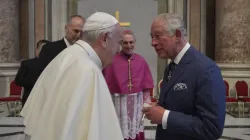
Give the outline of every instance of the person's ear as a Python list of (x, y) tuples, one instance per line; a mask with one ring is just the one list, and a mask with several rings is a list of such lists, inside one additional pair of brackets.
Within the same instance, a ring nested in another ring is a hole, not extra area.
[(105, 42), (107, 42), (108, 35), (108, 31), (107, 33), (104, 33), (103, 40)]
[(176, 42), (180, 42), (181, 38), (182, 38), (182, 34), (180, 30), (178, 29), (176, 29), (175, 35), (176, 39)]
[(103, 47), (106, 47), (107, 43), (108, 33), (104, 33), (102, 36), (101, 40), (102, 42)]

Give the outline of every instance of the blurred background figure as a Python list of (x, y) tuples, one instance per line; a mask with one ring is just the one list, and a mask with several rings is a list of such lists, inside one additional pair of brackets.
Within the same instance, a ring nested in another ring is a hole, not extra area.
[(141, 122), (142, 112), (141, 113), (142, 107), (144, 102), (151, 102), (150, 95), (150, 91), (154, 88), (152, 76), (148, 65), (144, 58), (138, 54), (133, 52), (135, 47), (136, 41), (133, 32), (129, 30), (125, 30), (124, 33), (123, 40), (121, 43), (122, 48), (120, 52), (116, 55), (113, 61), (112, 65), (111, 65), (103, 70), (104, 75), (108, 85), (113, 98), (114, 104), (120, 121), (122, 132), (123, 130), (123, 135), (125, 140), (144, 140), (143, 125), (139, 122)]
[(49, 63), (62, 51), (66, 48), (74, 44), (80, 38), (82, 30), (85, 20), (82, 16), (78, 15), (75, 15), (71, 16), (68, 22), (65, 26), (65, 34), (66, 34), (64, 38), (60, 40), (53, 42), (47, 44), (42, 48), (41, 53), (39, 57), (39, 70), (38, 68), (39, 73), (35, 80), (37, 80), (40, 75)]
[(41, 50), (44, 45), (50, 42), (51, 41), (45, 40), (41, 40), (37, 42), (36, 51), (36, 57), (34, 58), (22, 61), (21, 60), (21, 64), (17, 74), (15, 78), (16, 84), (22, 87), (23, 87), (22, 104), (23, 107), (34, 85), (34, 79), (37, 75), (38, 71), (37, 70), (37, 66), (39, 55)]

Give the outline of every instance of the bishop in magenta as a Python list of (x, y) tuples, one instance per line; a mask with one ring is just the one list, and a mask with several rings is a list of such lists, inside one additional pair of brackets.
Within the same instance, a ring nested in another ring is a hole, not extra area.
[(133, 32), (129, 30), (125, 30), (124, 33), (123, 39), (121, 43), (122, 48), (120, 52), (116, 55), (113, 61), (112, 65), (104, 69), (103, 72), (105, 79), (107, 83), (112, 96), (115, 107), (120, 123), (121, 128), (123, 133), (124, 140), (143, 140), (145, 139), (143, 131), (143, 123), (141, 123), (143, 103), (148, 103), (151, 101), (150, 96), (150, 92), (154, 87), (152, 75), (150, 71), (149, 67), (147, 63), (143, 57), (133, 52), (135, 46), (136, 40)]

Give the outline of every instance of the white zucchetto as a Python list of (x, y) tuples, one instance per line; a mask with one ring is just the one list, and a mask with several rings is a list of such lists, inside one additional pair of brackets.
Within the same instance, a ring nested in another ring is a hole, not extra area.
[(118, 22), (116, 18), (111, 15), (107, 13), (101, 12), (97, 12), (91, 15), (91, 16), (87, 18), (83, 27), (83, 32), (86, 31), (91, 31), (103, 29), (108, 28), (117, 24)]

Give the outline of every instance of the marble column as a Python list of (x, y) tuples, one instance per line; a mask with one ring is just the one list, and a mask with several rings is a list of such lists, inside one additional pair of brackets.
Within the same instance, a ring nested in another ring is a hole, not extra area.
[(19, 0), (1, 0), (0, 5), (0, 57), (0, 96), (4, 96), (8, 94), (9, 92), (9, 85), (10, 81), (14, 78), (17, 69), (19, 65), (17, 62), (19, 61), (19, 17), (18, 19), (19, 13)]
[(207, 54), (205, 55), (207, 56), (213, 60), (215, 60), (215, 25), (216, 5), (215, 7), (216, 0), (205, 0), (205, 7), (203, 4), (202, 8), (204, 12), (205, 13), (201, 13), (203, 14), (201, 15), (205, 17), (205, 22), (203, 19), (203, 23), (206, 24), (202, 26), (202, 30), (206, 30), (202, 32), (206, 36), (203, 36), (204, 41), (203, 41), (205, 45), (204, 44), (205, 49), (203, 49), (203, 53)]
[(35, 0), (35, 5), (34, 3), (35, 8), (35, 12), (34, 16), (35, 18), (34, 20), (35, 24), (34, 22), (35, 28), (35, 36), (33, 50), (33, 58), (35, 55), (35, 51), (36, 43), (40, 40), (45, 38), (45, 5), (44, 7), (45, 3), (44, 0)]
[[(68, 9), (67, 7), (68, 1), (66, 0), (51, 0), (51, 5), (54, 7), (51, 7), (51, 26), (52, 41), (55, 41), (61, 39), (65, 36), (65, 26), (67, 22), (68, 17), (67, 11), (68, 13)], [(54, 6), (55, 5), (57, 6)]]
[[(29, 52), (30, 40), (32, 36), (29, 33), (29, 28), (33, 27), (31, 23), (30, 22), (30, 18), (29, 14), (31, 14), (30, 8), (29, 4), (30, 0), (21, 0), (19, 3), (19, 48), (20, 60), (27, 59), (29, 58)], [(33, 36), (34, 38), (34, 33)]]
[(0, 63), (7, 62), (17, 62), (19, 58), (18, 52), (19, 44), (19, 30), (18, 26), (19, 22), (18, 18), (19, 6), (19, 0), (1, 0), (0, 5), (0, 50)]
[(216, 20), (216, 55), (216, 61), (219, 63), (242, 64), (250, 64), (250, 11), (249, 6), (250, 8), (250, 1), (248, 0), (220, 0), (216, 2), (217, 17)]
[(68, 15), (68, 21), (70, 17), (70, 16), (75, 15), (77, 15), (77, 11), (79, 11), (77, 9), (78, 5), (77, 7), (78, 3), (79, 0), (67, 0), (68, 5), (67, 3)]
[(44, 35), (46, 39), (53, 41), (55, 41), (61, 39), (65, 36), (65, 25), (66, 25), (68, 20), (71, 15), (76, 15), (77, 13), (77, 8), (78, 0), (44, 0), (44, 2), (45, 8), (44, 6), (45, 15), (44, 19), (45, 25), (44, 24), (45, 30)]
[[(250, 85), (250, 25), (250, 0), (216, 0), (216, 38), (215, 59), (217, 63), (218, 63), (222, 70), (222, 74), (225, 79), (229, 81), (230, 90), (234, 90), (234, 85), (237, 80), (246, 80)], [(231, 94), (234, 95), (236, 94)]]
[(196, 49), (200, 51), (201, 49), (201, 0), (188, 0), (188, 37), (189, 41), (192, 45), (196, 47)]
[(216, 60), (219, 63), (242, 64), (250, 64), (250, 11), (249, 6), (250, 8), (250, 1), (248, 0), (218, 0), (220, 1), (216, 1), (216, 8), (217, 12), (216, 19)]

